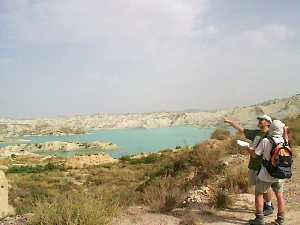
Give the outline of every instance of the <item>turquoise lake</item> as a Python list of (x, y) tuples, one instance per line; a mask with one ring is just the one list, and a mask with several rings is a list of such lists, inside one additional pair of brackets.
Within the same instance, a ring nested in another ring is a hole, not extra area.
[[(90, 133), (82, 135), (49, 136), (32, 136), (20, 137), (24, 139), (30, 140), (30, 143), (39, 143), (51, 141), (75, 141), (86, 142), (98, 140), (102, 140), (109, 141), (118, 145), (120, 148), (116, 150), (107, 151), (111, 156), (117, 158), (126, 155), (131, 155), (140, 153), (155, 152), (163, 149), (174, 148), (177, 146), (184, 146), (193, 145), (207, 139), (214, 130), (211, 128), (199, 128), (187, 126), (182, 127), (162, 128), (136, 128), (114, 129), (107, 129), (95, 130)], [(96, 153), (95, 150), (78, 150), (80, 151), (64, 152), (51, 152), (51, 154), (55, 154), (58, 156), (71, 156), (77, 154), (91, 154)], [(49, 154), (49, 152), (45, 152), (42, 154)]]

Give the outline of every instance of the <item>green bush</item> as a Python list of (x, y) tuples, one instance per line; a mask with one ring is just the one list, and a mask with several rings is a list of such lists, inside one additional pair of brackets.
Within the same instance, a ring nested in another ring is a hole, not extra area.
[(151, 164), (157, 161), (161, 158), (159, 154), (155, 153), (152, 153), (147, 156), (142, 156), (139, 158), (134, 158), (131, 156), (124, 156), (120, 158), (121, 161), (126, 162), (127, 162), (134, 165), (135, 164)]
[(48, 171), (50, 171), (58, 169), (62, 170), (64, 169), (63, 166), (59, 165), (56, 165), (52, 163), (49, 163), (45, 165), (27, 166), (14, 166), (10, 167), (7, 171), (7, 173), (40, 173)]

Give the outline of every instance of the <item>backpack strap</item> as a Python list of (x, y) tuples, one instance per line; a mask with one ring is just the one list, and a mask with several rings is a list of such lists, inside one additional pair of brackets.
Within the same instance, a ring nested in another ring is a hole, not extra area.
[(268, 137), (268, 135), (266, 134), (262, 136), (259, 140), (255, 147), (257, 148), (260, 143), (261, 143), (263, 139)]
[(272, 158), (272, 154), (273, 154), (275, 149), (277, 145), (275, 141), (271, 136), (267, 135), (266, 135), (265, 139), (266, 137), (272, 145), (272, 149), (270, 153), (270, 160), (263, 159), (262, 163), (264, 167), (268, 168)]
[(272, 151), (276, 146), (277, 144), (276, 143), (274, 139), (272, 139), (274, 138), (268, 135), (266, 135), (266, 138), (269, 140), (272, 145)]

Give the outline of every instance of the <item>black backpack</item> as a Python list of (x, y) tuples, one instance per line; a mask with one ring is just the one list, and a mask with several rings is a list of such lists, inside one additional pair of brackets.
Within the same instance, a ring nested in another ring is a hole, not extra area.
[(268, 160), (264, 159), (262, 163), (265, 168), (266, 168), (268, 172), (272, 177), (280, 179), (284, 179), (291, 178), (292, 176), (293, 153), (291, 148), (287, 141), (285, 141), (282, 143), (276, 143), (273, 138), (268, 136), (267, 139), (271, 142), (272, 146), (272, 150), (270, 154), (270, 160)]

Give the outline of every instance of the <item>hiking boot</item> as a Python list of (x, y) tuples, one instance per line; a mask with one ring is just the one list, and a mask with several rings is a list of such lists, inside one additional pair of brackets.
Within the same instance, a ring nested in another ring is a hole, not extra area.
[(274, 210), (273, 204), (270, 206), (265, 203), (264, 202), (264, 207), (263, 212), (264, 216), (268, 216), (272, 214), (273, 214)]
[(249, 225), (265, 225), (264, 220), (264, 216), (263, 215), (257, 214), (255, 219), (249, 220)]
[(277, 219), (271, 224), (274, 225), (283, 225), (284, 223), (284, 217), (280, 216), (277, 216)]

